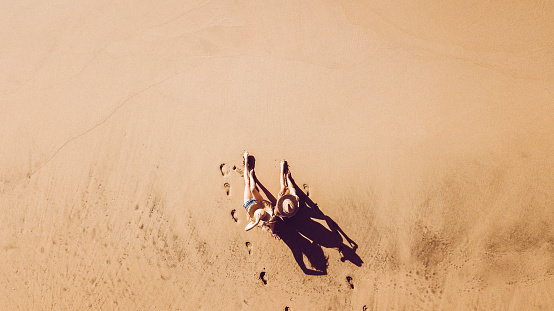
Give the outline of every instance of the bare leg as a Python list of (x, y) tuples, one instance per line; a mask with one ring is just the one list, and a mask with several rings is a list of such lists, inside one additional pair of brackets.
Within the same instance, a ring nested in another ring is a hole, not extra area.
[(253, 196), (251, 191), (250, 176), (249, 178), (250, 172), (248, 165), (248, 154), (247, 150), (244, 154), (244, 164), (245, 162), (244, 177), (245, 186), (244, 193), (244, 202), (246, 202), (251, 199), (252, 199)]
[[(278, 196), (277, 200), (278, 200), (283, 196), (286, 194), (287, 185), (285, 179), (285, 171), (287, 171), (287, 163), (285, 160), (281, 160), (280, 165), (281, 172), (280, 175), (280, 182), (281, 188), (278, 194)], [(275, 215), (278, 216), (282, 218), (282, 216), (277, 208), (275, 208)]]
[(278, 198), (279, 198), (284, 195), (285, 195), (287, 186), (286, 187), (285, 175), (285, 171), (287, 164), (285, 160), (282, 160), (280, 163), (281, 172), (280, 177), (280, 182), (281, 188), (278, 194)]
[(291, 180), (291, 176), (290, 172), (287, 172), (287, 180), (289, 185), (292, 185), (289, 188), (290, 193), (298, 199), (297, 193), (295, 188), (294, 185)]
[(250, 191), (252, 194), (255, 200), (259, 201), (263, 201), (264, 200), (263, 198), (256, 188), (256, 182), (254, 176), (254, 170), (252, 169), (249, 173), (250, 187)]

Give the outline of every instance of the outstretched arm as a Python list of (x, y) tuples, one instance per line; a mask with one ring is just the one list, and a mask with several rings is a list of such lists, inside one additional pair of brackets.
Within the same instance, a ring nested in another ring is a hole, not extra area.
[(275, 231), (276, 216), (274, 212), (271, 216), (269, 221), (267, 221), (267, 225), (270, 229), (273, 237), (278, 240), (280, 240), (280, 238), (278, 234)]

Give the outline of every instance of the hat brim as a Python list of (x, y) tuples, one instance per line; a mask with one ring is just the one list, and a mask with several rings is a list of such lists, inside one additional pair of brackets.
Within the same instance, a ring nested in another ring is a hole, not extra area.
[(268, 202), (264, 200), (265, 201), (257, 201), (251, 205), (249, 207), (247, 211), (247, 217), (250, 222), (254, 222), (256, 221), (254, 215), (255, 211), (261, 208), (263, 208), (266, 213), (264, 217), (260, 220), (264, 221), (268, 221), (271, 216), (272, 214), (273, 216), (273, 209), (270, 202)]
[(251, 230), (252, 229), (258, 225), (259, 224), (259, 220), (258, 222), (254, 221), (252, 222), (251, 222), (246, 226), (244, 230), (247, 231)]
[[(278, 201), (276, 207), (277, 211), (279, 212), (279, 216), (284, 217), (293, 217), (298, 212), (299, 208), (299, 202), (296, 196), (289, 194), (282, 196)], [(295, 207), (292, 213), (286, 213), (283, 209), (283, 203), (286, 199), (290, 199), (293, 203)]]

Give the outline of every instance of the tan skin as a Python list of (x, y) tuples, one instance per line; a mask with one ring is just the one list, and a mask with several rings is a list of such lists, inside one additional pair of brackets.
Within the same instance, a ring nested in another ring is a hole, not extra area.
[(248, 157), (249, 155), (247, 151), (245, 151), (244, 156), (244, 161), (245, 165), (244, 176), (245, 185), (244, 196), (244, 202), (254, 198), (255, 200), (259, 201), (263, 201), (263, 198), (256, 188), (256, 183), (254, 177), (254, 170), (249, 168), (248, 161)]
[[(249, 153), (246, 150), (243, 156), (244, 156), (245, 169), (244, 170), (244, 180), (245, 184), (244, 195), (244, 203), (251, 199), (255, 199), (257, 201), (263, 201), (263, 198), (259, 192), (256, 187), (256, 182), (254, 176), (254, 169), (250, 169), (248, 162)], [(293, 184), (290, 180), (290, 173), (287, 169), (287, 164), (285, 160), (282, 160), (280, 163), (281, 172), (280, 176), (280, 180), (281, 188), (278, 194), (278, 199), (285, 195), (287, 191), (287, 184)], [(271, 221), (277, 216), (280, 216), (275, 208), (275, 214), (271, 216), (269, 226), (274, 237), (277, 239), (279, 238), (274, 232), (274, 222)], [(291, 194), (297, 197), (295, 187), (290, 187)]]
[[(281, 172), (280, 176), (280, 180), (281, 188), (278, 194), (278, 196), (277, 200), (278, 200), (287, 193), (287, 188), (289, 189), (291, 195), (295, 196), (298, 201), (300, 199), (297, 195), (295, 187), (287, 187), (287, 185), (292, 185), (292, 181), (290, 179), (290, 173), (288, 170), (288, 166), (286, 161), (282, 160), (280, 163)], [(276, 216), (281, 216), (278, 210), (276, 210)]]
[[(248, 151), (245, 151), (244, 156), (244, 161), (245, 165), (244, 174), (245, 187), (244, 192), (244, 203), (251, 199), (255, 199), (257, 201), (263, 201), (264, 199), (256, 188), (256, 182), (254, 176), (254, 169), (250, 169), (248, 162), (248, 158), (249, 156)], [(269, 224), (272, 234), (274, 238), (279, 239), (279, 238), (274, 232), (274, 223), (272, 221), (276, 215), (269, 215), (271, 216)]]

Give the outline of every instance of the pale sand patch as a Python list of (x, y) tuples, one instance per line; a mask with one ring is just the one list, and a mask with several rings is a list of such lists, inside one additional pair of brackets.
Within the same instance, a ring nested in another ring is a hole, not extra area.
[[(455, 309), (554, 310), (553, 154), (554, 6), (545, 0), (502, 4), (444, 2), (380, 4), (355, 1), (300, 2), (209, 2), (124, 4), (116, 1), (50, 3), (0, 3), (0, 41), (2, 45), (0, 88), (0, 310), (137, 310), (314, 310)], [(279, 188), (279, 161), (285, 157), (307, 204), (292, 221), (281, 225), (282, 242), (261, 231), (245, 232), (241, 154), (245, 149), (255, 156), (258, 180), (275, 196)], [(345, 235), (358, 245), (355, 253)]]

